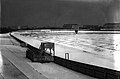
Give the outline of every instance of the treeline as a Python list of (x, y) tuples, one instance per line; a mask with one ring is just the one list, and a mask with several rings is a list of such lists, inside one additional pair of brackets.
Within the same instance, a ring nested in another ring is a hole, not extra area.
[(72, 27), (76, 26), (79, 26), (79, 30), (83, 30), (94, 31), (119, 31), (120, 29), (120, 23), (106, 23), (102, 25), (85, 25), (71, 24), (65, 24), (64, 23), (63, 28), (70, 29), (75, 29)]
[(37, 30), (41, 29), (39, 30), (44, 29), (54, 29), (52, 30), (59, 29), (64, 29), (66, 28), (58, 27), (45, 27), (33, 28), (19, 28), (21, 29), (17, 28), (7, 27), (0, 27), (0, 33), (7, 33), (20, 30)]
[(19, 30), (36, 30), (47, 29), (51, 29), (56, 30), (57, 29), (64, 30), (65, 29), (70, 30), (74, 30), (76, 26), (77, 27), (78, 27), (79, 30), (83, 30), (98, 31), (102, 31), (100, 30), (105, 31), (107, 31), (120, 30), (120, 23), (106, 23), (101, 26), (99, 25), (85, 25), (71, 24), (65, 24), (61, 27), (44, 26), (42, 27), (36, 26), (12, 26), (4, 27), (0, 27), (0, 33), (6, 33)]
[(63, 27), (65, 29), (75, 29), (76, 26), (79, 30), (86, 30), (97, 31), (101, 30), (101, 27), (103, 26), (97, 25), (84, 25), (72, 24), (64, 24)]
[(8, 33), (13, 31), (17, 31), (19, 29), (13, 29), (9, 27), (0, 27), (0, 33)]

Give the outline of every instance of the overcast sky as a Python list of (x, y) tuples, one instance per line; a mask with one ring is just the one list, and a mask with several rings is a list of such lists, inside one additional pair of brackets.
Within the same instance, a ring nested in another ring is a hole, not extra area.
[(58, 27), (62, 26), (62, 25), (67, 23), (71, 24), (79, 24), (83, 25), (88, 24), (97, 24), (101, 25), (107, 22), (120, 22), (120, 0), (2, 0), (2, 25), (5, 26), (15, 26), (13, 25), (18, 26), (24, 25), (33, 26), (58, 26)]

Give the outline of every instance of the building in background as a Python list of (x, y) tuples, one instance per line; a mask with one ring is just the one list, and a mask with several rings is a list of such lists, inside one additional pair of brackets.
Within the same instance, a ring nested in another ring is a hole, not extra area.
[(105, 23), (101, 28), (101, 30), (120, 30), (120, 23)]
[(79, 28), (83, 30), (88, 30), (99, 31), (101, 27), (100, 25), (83, 25), (83, 26)]
[(78, 24), (64, 24), (63, 27), (65, 29), (72, 29), (80, 27), (78, 25)]

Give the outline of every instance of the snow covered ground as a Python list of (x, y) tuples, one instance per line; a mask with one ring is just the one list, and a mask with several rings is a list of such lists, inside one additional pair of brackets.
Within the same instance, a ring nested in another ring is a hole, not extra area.
[(115, 32), (113, 31), (108, 31), (103, 33), (99, 31), (97, 32), (96, 30), (95, 32), (91, 31), (85, 32), (87, 31), (79, 31), (79, 33), (77, 34), (74, 33), (74, 31), (41, 31), (37, 32), (31, 31), (33, 32), (28, 32), (30, 33), (26, 36), (31, 37), (33, 37), (38, 40), (45, 41), (56, 42), (54, 43), (60, 44), (71, 47), (84, 51), (86, 53), (90, 53), (96, 55), (102, 56), (108, 58), (113, 59), (114, 55), (116, 55), (117, 52), (120, 51), (120, 34), (119, 35), (118, 33), (120, 33), (119, 31), (117, 33), (117, 34), (112, 34)]

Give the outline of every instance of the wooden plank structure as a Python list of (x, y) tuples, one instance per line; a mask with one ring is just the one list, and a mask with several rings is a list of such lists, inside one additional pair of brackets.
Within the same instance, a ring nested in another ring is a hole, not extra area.
[[(49, 62), (54, 61), (54, 57), (53, 56), (55, 55), (54, 44), (55, 43), (47, 42), (42, 42), (38, 50), (37, 48), (36, 48), (30, 45), (27, 45), (26, 57), (33, 61), (34, 62), (41, 62), (41, 63), (45, 62)], [(50, 51), (47, 51), (48, 50)]]

